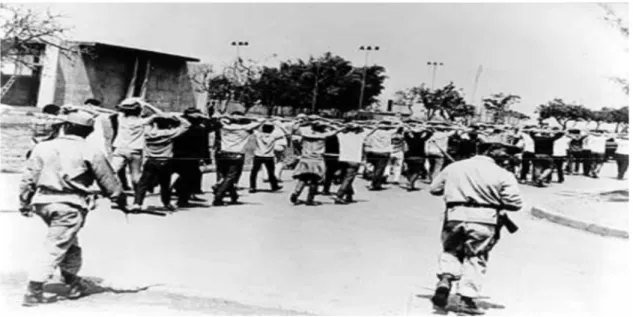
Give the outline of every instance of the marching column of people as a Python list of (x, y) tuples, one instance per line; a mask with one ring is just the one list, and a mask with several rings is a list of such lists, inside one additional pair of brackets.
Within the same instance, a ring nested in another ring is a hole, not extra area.
[[(281, 170), (293, 167), (294, 188), (290, 194), (290, 202), (296, 205), (307, 186), (306, 206), (320, 205), (316, 198), (319, 186), (323, 185), (323, 194), (330, 195), (336, 205), (354, 204), (354, 182), (361, 169), (370, 171), (369, 191), (384, 190), (389, 183), (399, 185), (402, 174), (407, 179), (404, 189), (415, 192), (419, 178), (430, 184), (429, 193), (444, 197), (446, 207), (442, 235), (443, 251), (440, 256), (439, 282), (432, 303), (444, 307), (453, 284), (457, 284), (461, 311), (472, 314), (481, 313), (473, 299), (479, 295), (490, 251), (498, 240), (501, 226), (509, 221), (503, 212), (520, 210), (522, 203), (517, 183), (527, 183), (530, 172), (532, 185), (544, 187), (551, 183), (553, 173), (561, 184), (567, 174), (583, 172), (585, 176), (597, 178), (606, 159), (607, 140), (614, 139), (618, 179), (623, 179), (628, 169), (628, 134), (608, 135), (601, 131), (546, 129), (534, 127), (515, 128), (483, 125), (453, 126), (444, 123), (409, 120), (353, 121), (340, 122), (314, 115), (300, 115), (293, 119), (273, 118), (250, 118), (238, 112), (227, 115), (209, 116), (194, 108), (185, 109), (182, 114), (165, 114), (138, 98), (122, 100), (114, 114), (104, 108), (98, 100), (90, 99), (80, 106), (47, 105), (33, 123), (34, 148), (27, 153), (28, 163), (20, 185), (20, 212), (26, 216), (37, 214), (50, 227), (46, 240), (47, 252), (30, 272), (24, 305), (44, 304), (42, 285), (58, 267), (74, 298), (81, 297), (86, 290), (77, 274), (81, 265), (81, 251), (77, 237), (89, 210), (95, 209), (95, 194), (99, 193), (112, 201), (114, 207), (126, 213), (145, 213), (144, 203), (148, 192), (159, 185), (161, 205), (170, 213), (182, 208), (201, 206), (191, 202), (205, 202), (197, 196), (202, 190), (203, 171), (211, 162), (211, 147), (214, 153), (217, 181), (213, 188), (213, 206), (223, 206), (228, 195), (230, 204), (239, 204), (238, 184), (245, 164), (248, 145), (254, 147), (251, 172), (248, 181), (250, 194), (258, 193), (258, 174), (264, 166), (272, 193), (281, 190)], [(128, 207), (124, 190), (126, 166), (129, 170), (134, 198), (133, 204)], [(286, 162), (285, 154), (293, 151), (294, 162)], [(171, 202), (174, 189), (177, 197), (176, 208)], [(156, 113), (149, 116), (142, 114), (147, 108)], [(333, 190), (336, 180), (341, 180), (338, 189)], [(211, 135), (216, 139), (212, 147), (209, 141)]]

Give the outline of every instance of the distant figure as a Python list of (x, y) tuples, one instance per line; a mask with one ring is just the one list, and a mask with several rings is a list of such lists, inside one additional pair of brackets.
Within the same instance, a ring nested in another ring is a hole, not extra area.
[(615, 154), (615, 158), (617, 166), (618, 171), (617, 178), (619, 180), (623, 180), (626, 173), (628, 169), (629, 163), (629, 159), (628, 146), (629, 142), (628, 138), (628, 133), (624, 133), (619, 135), (616, 139), (617, 146)]

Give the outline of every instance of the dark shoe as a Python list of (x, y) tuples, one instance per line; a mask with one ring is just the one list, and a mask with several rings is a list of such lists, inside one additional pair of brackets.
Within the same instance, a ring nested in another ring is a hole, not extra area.
[(443, 275), (437, 285), (434, 296), (430, 299), (435, 306), (442, 308), (446, 307), (448, 303), (448, 300), (451, 288), (451, 281), (447, 275)]
[(164, 204), (164, 209), (170, 212), (172, 212), (176, 211), (177, 208), (171, 204), (166, 204), (165, 206)]
[(255, 193), (258, 191), (256, 189), (252, 188), (250, 190), (249, 188), (249, 193)]
[(27, 307), (38, 306), (36, 305), (50, 303), (54, 301), (54, 298), (46, 298), (44, 295), (43, 286), (43, 282), (29, 282), (27, 289), (27, 293), (24, 295), (23, 299), (22, 306)]
[(290, 201), (294, 204), (296, 204), (294, 205), (298, 204), (298, 195), (293, 193), (290, 197)]
[(485, 312), (479, 308), (472, 298), (463, 296), (460, 296), (460, 301), (456, 309), (456, 312), (459, 313), (471, 315), (481, 315), (485, 314)]
[(321, 195), (328, 196), (332, 195), (331, 194), (331, 192), (329, 190), (325, 191), (325, 190), (321, 192)]
[(315, 201), (306, 201), (305, 205), (308, 206), (318, 206), (322, 204), (322, 203)]
[(279, 190), (283, 189), (283, 186), (278, 186), (271, 188), (271, 191), (274, 192), (281, 191)]
[(353, 203), (357, 201), (353, 200), (353, 195), (349, 194), (347, 196), (346, 194), (345, 201), (347, 203)]
[(70, 283), (70, 287), (67, 298), (72, 300), (81, 298), (88, 295), (88, 286), (84, 280), (80, 278), (77, 278), (71, 285)]
[(340, 197), (336, 196), (334, 198), (333, 196), (334, 203), (338, 205), (346, 205), (347, 203), (347, 201)]
[(213, 200), (212, 206), (225, 206), (225, 203), (223, 201), (219, 200), (220, 201), (216, 200), (214, 202)]
[(195, 195), (192, 195), (190, 199), (191, 201), (198, 202), (206, 202), (206, 200)]

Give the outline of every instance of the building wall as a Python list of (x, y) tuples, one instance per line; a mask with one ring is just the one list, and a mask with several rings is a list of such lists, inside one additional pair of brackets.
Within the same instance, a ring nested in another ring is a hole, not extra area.
[(163, 110), (174, 111), (181, 111), (189, 107), (196, 107), (196, 100), (190, 79), (187, 65), (184, 60), (169, 58), (151, 58), (151, 69), (149, 75), (148, 85), (146, 99), (149, 103)]
[(88, 98), (96, 98), (101, 100), (106, 108), (113, 108), (126, 98), (128, 87), (134, 75), (135, 63), (138, 56), (140, 64), (149, 57), (151, 66), (149, 73), (145, 99), (151, 104), (165, 111), (179, 111), (196, 105), (194, 94), (188, 74), (186, 61), (175, 58), (171, 58), (153, 54), (144, 55), (132, 50), (124, 50), (102, 47), (90, 53), (70, 59), (64, 56), (60, 56), (55, 88), (55, 104), (81, 104)]
[[(0, 101), (4, 104), (15, 106), (34, 106), (37, 102), (38, 90), (40, 82), (39, 74), (37, 73), (32, 76), (22, 75), (16, 75), (16, 80), (3, 96)], [(13, 76), (2, 74), (0, 80), (2, 86)]]
[(113, 108), (124, 98), (134, 69), (134, 55), (113, 54), (113, 52), (101, 51), (70, 58), (60, 55), (58, 69), (55, 88), (55, 104), (82, 104), (87, 98), (97, 98), (103, 102), (104, 107)]

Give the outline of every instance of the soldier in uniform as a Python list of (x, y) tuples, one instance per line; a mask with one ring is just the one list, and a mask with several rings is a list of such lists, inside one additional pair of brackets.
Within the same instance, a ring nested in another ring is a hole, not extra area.
[(483, 313), (473, 300), (480, 295), (483, 280), (486, 270), (488, 254), (499, 238), (500, 228), (507, 220), (504, 210), (517, 211), (522, 208), (523, 202), (515, 177), (498, 165), (519, 149), (510, 145), (501, 143), (481, 143), (478, 150), (480, 154), (468, 159), (451, 164), (434, 179), (430, 188), (430, 193), (437, 196), (443, 195), (446, 205), (445, 216), (442, 233), (443, 250), (439, 258), (438, 284), (432, 301), (435, 306), (442, 308), (446, 307), (452, 283), (457, 282), (457, 293), (460, 298), (457, 312), (475, 315)]
[(89, 145), (85, 139), (93, 130), (94, 116), (86, 112), (81, 110), (70, 113), (63, 118), (62, 135), (55, 139), (37, 144), (33, 150), (21, 180), (19, 197), (21, 214), (28, 217), (34, 213), (43, 219), (49, 227), (45, 244), (46, 251), (29, 272), (29, 282), (23, 305), (28, 306), (49, 302), (43, 295), (43, 285), (52, 275), (55, 269), (59, 266), (64, 282), (70, 285), (69, 298), (73, 299), (78, 298), (85, 294), (86, 286), (77, 275), (82, 263), (82, 253), (78, 243), (77, 235), (84, 223), (88, 210), (94, 207), (90, 186), (96, 181), (105, 196), (114, 199), (122, 210), (126, 211), (125, 197), (122, 191), (121, 185), (112, 167), (101, 150)]

